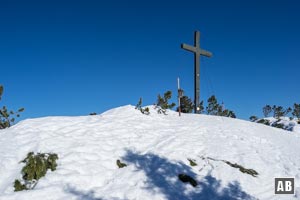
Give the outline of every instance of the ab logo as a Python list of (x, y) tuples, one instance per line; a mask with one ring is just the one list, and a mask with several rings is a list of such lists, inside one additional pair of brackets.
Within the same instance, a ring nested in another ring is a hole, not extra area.
[(294, 178), (275, 178), (275, 194), (294, 194)]

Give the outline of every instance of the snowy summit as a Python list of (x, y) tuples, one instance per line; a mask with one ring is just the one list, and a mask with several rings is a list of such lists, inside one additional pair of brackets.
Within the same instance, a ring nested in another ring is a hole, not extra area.
[[(0, 130), (0, 200), (7, 200), (106, 200), (163, 200), (240, 199), (300, 199), (300, 134), (241, 120), (215, 116), (183, 114), (180, 118), (176, 112), (168, 110), (166, 115), (160, 114), (150, 105), (150, 115), (144, 115), (133, 106), (128, 105), (110, 110), (100, 115), (73, 117), (48, 117), (25, 120), (8, 129)], [(22, 177), (21, 171), (24, 166), (23, 160), (29, 152), (40, 153), (56, 153), (58, 157), (56, 171), (48, 170), (47, 174), (41, 178), (33, 189), (14, 192), (14, 181)], [(274, 195), (274, 177), (294, 177), (296, 188), (295, 195)], [(182, 181), (186, 176), (191, 177), (196, 184)], [(116, 160), (126, 166), (119, 168)]]

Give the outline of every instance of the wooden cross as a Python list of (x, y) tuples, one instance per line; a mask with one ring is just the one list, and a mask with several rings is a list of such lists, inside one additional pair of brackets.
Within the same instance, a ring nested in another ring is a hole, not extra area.
[(200, 33), (199, 31), (195, 31), (194, 36), (194, 46), (192, 46), (185, 44), (181, 44), (181, 48), (183, 49), (194, 53), (194, 111), (195, 113), (199, 113), (200, 109), (199, 104), (200, 106), (200, 99), (199, 101), (200, 95), (200, 55), (206, 56), (207, 57), (211, 57), (212, 55), (212, 53), (205, 50), (200, 49)]

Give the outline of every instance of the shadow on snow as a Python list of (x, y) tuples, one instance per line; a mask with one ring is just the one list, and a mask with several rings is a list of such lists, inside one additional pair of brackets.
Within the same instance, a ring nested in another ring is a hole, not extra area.
[[(77, 189), (74, 187), (69, 185), (68, 184), (66, 188), (64, 188), (65, 192), (69, 193), (77, 197), (76, 199), (79, 200), (107, 200), (99, 197), (97, 197), (95, 195), (95, 191), (93, 190), (86, 191), (82, 191), (78, 189)], [(111, 198), (108, 200), (121, 200), (118, 198)]]
[[(192, 171), (191, 167), (181, 162), (177, 162), (175, 163), (171, 162), (165, 158), (160, 157), (154, 154), (148, 153), (143, 155), (132, 151), (127, 149), (126, 155), (122, 159), (129, 164), (134, 164), (137, 169), (143, 171), (147, 177), (146, 184), (146, 189), (151, 192), (155, 193), (157, 190), (164, 195), (166, 199), (171, 200), (208, 200), (206, 199), (215, 200), (224, 200), (241, 199), (245, 200), (250, 199), (255, 199), (241, 189), (240, 184), (236, 181), (227, 185), (227, 186), (222, 188), (220, 181), (210, 175), (208, 175), (202, 178), (201, 179), (197, 178), (197, 174)], [(194, 188), (188, 184), (182, 183), (178, 178), (178, 174), (184, 173), (194, 178), (198, 182), (198, 186)]]
[[(222, 187), (220, 181), (209, 174), (202, 178), (197, 177), (197, 174), (192, 171), (191, 167), (181, 162), (172, 162), (167, 159), (151, 153), (143, 154), (136, 153), (130, 150), (127, 150), (126, 155), (121, 159), (128, 164), (134, 164), (137, 170), (144, 172), (147, 178), (146, 183), (146, 187), (145, 189), (154, 194), (158, 191), (165, 196), (166, 199), (171, 200), (232, 200), (236, 199), (249, 200), (256, 199), (241, 189), (240, 185), (237, 181), (230, 183), (225, 187)], [(65, 191), (77, 197), (78, 200), (106, 200), (96, 196), (94, 190), (86, 191), (82, 191), (67, 184)], [(196, 179), (199, 185), (195, 188), (187, 184), (181, 182), (178, 178), (178, 174), (182, 173), (186, 174)], [(119, 199), (113, 198), (109, 200), (119, 200)]]

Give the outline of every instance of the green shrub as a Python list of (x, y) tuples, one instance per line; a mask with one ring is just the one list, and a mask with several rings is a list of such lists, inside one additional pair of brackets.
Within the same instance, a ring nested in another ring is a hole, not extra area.
[(225, 163), (230, 166), (234, 168), (238, 168), (242, 173), (245, 173), (250, 175), (254, 177), (256, 177), (260, 174), (258, 172), (253, 169), (248, 169), (236, 163), (232, 163), (226, 160), (221, 160), (209, 157), (205, 157), (201, 156), (202, 159), (207, 159), (215, 161), (220, 161)]
[(136, 109), (140, 110), (140, 109), (142, 105), (142, 99), (141, 96), (135, 108)]
[[(191, 113), (193, 111), (194, 105), (192, 101), (189, 97), (185, 96), (182, 96), (180, 99), (180, 108), (182, 113)], [(179, 111), (179, 107), (177, 107), (177, 111)]]
[(222, 111), (222, 112), (218, 115), (232, 118), (236, 118), (236, 116), (234, 112), (230, 110), (226, 109)]
[(224, 160), (222, 161), (224, 162), (230, 166), (234, 168), (238, 168), (242, 173), (245, 173), (250, 175), (254, 177), (256, 177), (260, 174), (258, 172), (253, 169), (249, 169), (245, 168), (242, 166), (236, 163), (234, 164), (228, 161)]
[(236, 118), (236, 117), (235, 113), (231, 110), (225, 109), (224, 110), (223, 105), (220, 105), (217, 100), (215, 96), (216, 95), (212, 95), (212, 96), (208, 98), (207, 102), (208, 104), (206, 108), (206, 111), (208, 115), (224, 116), (227, 117)]
[(187, 159), (189, 162), (190, 166), (197, 166), (197, 164), (195, 160), (189, 158)]
[(17, 192), (18, 191), (27, 190), (27, 188), (24, 183), (23, 185), (19, 180), (15, 180), (14, 185), (15, 190), (13, 190)]
[(217, 100), (215, 96), (216, 95), (212, 95), (212, 96), (208, 98), (207, 102), (208, 104), (206, 108), (206, 111), (208, 115), (220, 115), (220, 110), (222, 110), (221, 106), (219, 105)]
[(267, 105), (263, 107), (263, 111), (264, 117), (268, 117), (272, 111), (272, 107), (269, 105)]
[(266, 119), (261, 119), (256, 122), (259, 123), (264, 124), (269, 126), (270, 125), (270, 121)]
[(149, 115), (150, 113), (150, 111), (148, 107), (147, 107), (143, 109), (142, 106), (142, 98), (140, 98), (138, 103), (135, 108), (135, 109), (140, 110), (142, 114)]
[(127, 166), (127, 164), (123, 163), (119, 160), (117, 160), (116, 163), (119, 168), (122, 168)]
[(297, 118), (299, 119), (299, 123), (300, 121), (300, 104), (298, 104), (294, 103), (293, 108), (293, 110), (292, 115)]
[[(4, 129), (9, 127), (14, 124), (15, 120), (15, 116), (18, 117), (20, 116), (20, 113), (24, 111), (24, 108), (20, 108), (17, 112), (11, 111), (10, 111), (5, 107), (7, 106), (2, 106), (4, 107), (0, 108), (0, 129)], [(1, 84), (0, 86), (0, 100), (1, 100), (4, 89), (4, 88)]]
[(274, 106), (272, 107), (273, 113), (273, 117), (279, 119), (280, 117), (284, 117), (285, 116), (293, 110), (289, 107), (286, 109), (285, 109), (281, 106), (272, 105)]
[(277, 121), (271, 124), (273, 125), (270, 126), (274, 127), (279, 128), (286, 130), (284, 128), (284, 124), (277, 123), (279, 122)]
[(258, 117), (254, 116), (252, 116), (249, 118), (251, 122), (256, 122), (254, 121), (258, 120)]
[(150, 114), (150, 111), (148, 107), (147, 107), (141, 111), (142, 113), (147, 115)]
[[(26, 158), (22, 161), (21, 162), (25, 163), (25, 165), (22, 169), (21, 174), (22, 172), (22, 179), (24, 180), (15, 180), (14, 184), (15, 190), (15, 191), (19, 191), (24, 190), (33, 189), (37, 182), (40, 178), (46, 175), (48, 168), (52, 171), (56, 170), (57, 165), (56, 161), (58, 158), (57, 154), (45, 153), (39, 153), (35, 155), (33, 152), (29, 152), (31, 153), (28, 153)], [(21, 183), (24, 182), (23, 184)]]
[(173, 103), (169, 104), (169, 102), (167, 102), (171, 99), (172, 95), (172, 92), (170, 91), (166, 91), (168, 92), (165, 92), (163, 97), (159, 94), (157, 98), (157, 102), (156, 105), (158, 109), (157, 113), (162, 114), (160, 113), (166, 114), (166, 110), (169, 109), (171, 109), (177, 104)]

